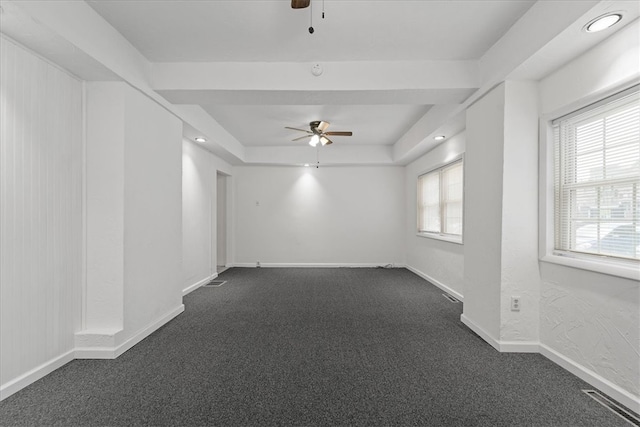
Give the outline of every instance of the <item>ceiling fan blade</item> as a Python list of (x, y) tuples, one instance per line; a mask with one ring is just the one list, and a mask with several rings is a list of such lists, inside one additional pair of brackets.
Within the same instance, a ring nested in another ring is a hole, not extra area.
[(329, 145), (333, 143), (330, 139), (323, 135), (324, 136), (321, 136), (320, 141), (324, 147), (324, 145)]
[(317, 127), (317, 128), (319, 131), (324, 133), (324, 132), (328, 127), (331, 124), (328, 122), (324, 121), (320, 121), (320, 122)]
[(328, 132), (324, 133), (325, 135), (342, 136), (351, 136), (354, 134), (350, 131), (334, 131), (332, 132)]
[(308, 138), (312, 135), (304, 135), (306, 136), (297, 137), (299, 138), (292, 139), (292, 141), (296, 141), (301, 140), (305, 138)]
[(291, 0), (291, 7), (294, 9), (306, 8), (307, 7), (310, 5), (310, 0)]
[(312, 134), (312, 132), (308, 130), (296, 128), (290, 127), (284, 127), (287, 129), (299, 131), (305, 132), (309, 134)]

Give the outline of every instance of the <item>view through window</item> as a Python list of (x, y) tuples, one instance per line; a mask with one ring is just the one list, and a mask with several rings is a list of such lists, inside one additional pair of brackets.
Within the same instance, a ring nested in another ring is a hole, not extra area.
[(553, 121), (555, 153), (555, 250), (620, 258), (640, 260), (640, 110), (639, 93), (637, 88)]

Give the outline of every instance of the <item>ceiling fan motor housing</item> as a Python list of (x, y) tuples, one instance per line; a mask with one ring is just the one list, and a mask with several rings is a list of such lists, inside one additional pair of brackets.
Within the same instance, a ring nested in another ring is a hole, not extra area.
[(319, 121), (314, 121), (310, 122), (310, 127), (313, 132), (317, 134), (321, 133), (321, 132), (318, 128), (321, 122)]

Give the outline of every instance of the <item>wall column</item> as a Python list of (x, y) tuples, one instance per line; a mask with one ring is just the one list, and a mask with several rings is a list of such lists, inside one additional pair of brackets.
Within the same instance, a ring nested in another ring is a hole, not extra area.
[[(465, 161), (465, 233), (464, 237), (465, 273), (465, 300), (462, 321), (500, 351), (537, 351), (539, 336), (539, 291), (540, 283), (537, 246), (538, 140), (537, 84), (531, 82), (517, 82), (507, 81), (494, 89), (467, 110), (467, 147)], [(520, 297), (519, 312), (511, 309), (511, 297)]]

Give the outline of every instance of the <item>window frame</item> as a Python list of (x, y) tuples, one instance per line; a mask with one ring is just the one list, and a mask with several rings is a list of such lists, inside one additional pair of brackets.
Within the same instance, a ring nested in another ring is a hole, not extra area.
[[(465, 163), (464, 159), (464, 155), (460, 155), (449, 161), (432, 168), (422, 171), (418, 173), (415, 180), (416, 186), (415, 190), (416, 204), (416, 216), (414, 225), (416, 228), (416, 236), (439, 240), (462, 245), (464, 242), (464, 223), (465, 201), (465, 189), (464, 180), (465, 172), (464, 167)], [(441, 172), (457, 163), (460, 163), (462, 167), (462, 208), (461, 223), (462, 229), (460, 235), (447, 233), (442, 232), (443, 225), (442, 182), (440, 178), (439, 189), (439, 202), (438, 204), (440, 216), (440, 232), (436, 232), (420, 231), (419, 228), (420, 214), (421, 216), (420, 196), (418, 192), (419, 186), (418, 184), (421, 177), (437, 171)]]
[(580, 113), (586, 109), (596, 108), (640, 90), (640, 85), (636, 82), (616, 87), (584, 98), (552, 113), (542, 115), (539, 122), (540, 148), (539, 179), (539, 259), (543, 262), (551, 263), (628, 279), (640, 280), (640, 261), (635, 260), (611, 257), (603, 255), (564, 251), (556, 249), (555, 216), (555, 152), (553, 122), (563, 118), (567, 118)]

